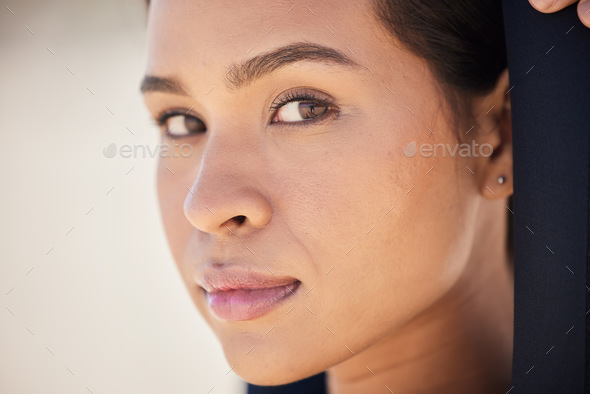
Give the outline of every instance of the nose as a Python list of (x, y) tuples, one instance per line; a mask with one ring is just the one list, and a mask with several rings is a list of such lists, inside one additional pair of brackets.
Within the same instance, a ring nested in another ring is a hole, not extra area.
[(192, 225), (203, 232), (220, 235), (243, 234), (249, 230), (262, 228), (272, 219), (272, 206), (268, 198), (258, 185), (263, 178), (262, 169), (256, 165), (257, 160), (252, 160), (253, 156), (239, 150), (224, 155), (221, 149), (205, 153), (197, 176), (184, 202), (184, 214)]

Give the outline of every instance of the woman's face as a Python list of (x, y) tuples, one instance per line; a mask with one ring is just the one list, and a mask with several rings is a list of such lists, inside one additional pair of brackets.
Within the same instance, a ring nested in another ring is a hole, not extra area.
[[(220, 340), (228, 361), (238, 375), (255, 384), (283, 384), (326, 370), (377, 343), (438, 300), (453, 286), (464, 270), (473, 242), (473, 225), (479, 199), (474, 175), (481, 158), (466, 158), (437, 150), (437, 156), (419, 153), (423, 144), (457, 144), (457, 134), (443, 114), (444, 102), (424, 61), (397, 46), (370, 15), (370, 2), (277, 2), (193, 1), (154, 1), (150, 9), (148, 79), (143, 85), (147, 105), (154, 118), (163, 113), (170, 115), (162, 129), (162, 142), (176, 147), (178, 154), (160, 158), (157, 181), (163, 222), (174, 259), (196, 306)], [(280, 286), (274, 290), (240, 291), (230, 289)], [(414, 141), (419, 151), (414, 157), (407, 148)]]

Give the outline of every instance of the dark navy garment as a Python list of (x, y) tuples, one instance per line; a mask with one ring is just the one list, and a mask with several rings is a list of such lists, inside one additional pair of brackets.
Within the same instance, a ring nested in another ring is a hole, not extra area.
[(325, 373), (321, 373), (300, 381), (285, 385), (279, 386), (264, 386), (248, 385), (248, 389), (247, 394), (326, 394)]
[(590, 29), (583, 25), (577, 15), (577, 2), (559, 12), (547, 14), (536, 11), (527, 0), (504, 0), (503, 5), (512, 110), (514, 181), (513, 207), (515, 301), (514, 343), (511, 394), (582, 394), (590, 388), (584, 374), (588, 370), (587, 349), (587, 297), (590, 287), (587, 283), (590, 167)]

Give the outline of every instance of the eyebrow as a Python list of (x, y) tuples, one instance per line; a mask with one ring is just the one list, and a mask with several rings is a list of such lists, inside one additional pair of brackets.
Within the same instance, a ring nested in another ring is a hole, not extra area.
[[(335, 49), (317, 44), (305, 42), (296, 42), (266, 52), (255, 56), (241, 63), (231, 65), (225, 75), (225, 81), (229, 88), (238, 89), (247, 86), (256, 80), (268, 75), (279, 69), (288, 65), (304, 61), (343, 66), (351, 68), (360, 68), (361, 66), (343, 53)], [(187, 91), (177, 79), (171, 78), (146, 75), (142, 81), (140, 89), (142, 93), (157, 91), (181, 95), (188, 95)]]
[(140, 90), (142, 93), (151, 92), (161, 92), (174, 94), (187, 96), (188, 95), (186, 91), (182, 86), (180, 82), (173, 78), (161, 77), (149, 75), (146, 75), (141, 83)]

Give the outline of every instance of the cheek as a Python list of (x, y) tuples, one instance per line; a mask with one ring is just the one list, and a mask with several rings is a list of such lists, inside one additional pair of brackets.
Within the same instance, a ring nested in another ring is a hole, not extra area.
[[(473, 231), (467, 224), (474, 222), (474, 207), (469, 205), (458, 187), (457, 164), (454, 158), (408, 158), (403, 155), (403, 143), (406, 138), (401, 131), (398, 135), (385, 134), (372, 137), (382, 144), (356, 144), (352, 150), (344, 149), (323, 164), (334, 171), (316, 172), (317, 185), (306, 183), (306, 192), (294, 197), (306, 199), (307, 234), (304, 243), (312, 256), (318, 272), (314, 282), (315, 288), (306, 297), (307, 306), (319, 317), (315, 323), (309, 323), (317, 330), (315, 336), (304, 340), (319, 346), (334, 346), (333, 358), (350, 356), (343, 342), (356, 353), (398, 328), (439, 299), (456, 283), (466, 264)], [(327, 325), (337, 336), (318, 335)], [(443, 143), (454, 143), (451, 132)], [(301, 217), (301, 212), (294, 212), (293, 217)]]
[[(350, 241), (347, 248), (324, 256), (325, 265), (313, 291), (307, 296), (306, 304), (315, 314), (313, 321), (305, 324), (313, 325), (317, 333), (309, 340), (315, 346), (331, 349), (332, 354), (323, 356), (325, 361), (335, 363), (351, 356), (344, 345), (357, 353), (377, 342), (406, 323), (441, 298), (456, 282), (465, 266), (471, 240), (460, 216), (453, 212), (453, 200), (438, 200), (429, 188), (419, 193), (416, 189), (415, 196), (397, 204), (388, 215), (379, 210), (380, 215), (374, 215), (370, 233), (366, 227), (358, 231), (356, 239)], [(327, 325), (335, 335), (318, 335)], [(336, 231), (335, 239), (343, 232)]]
[[(178, 262), (182, 261), (182, 255), (193, 230), (193, 228), (185, 216), (183, 209), (187, 191), (184, 187), (184, 182), (179, 178), (176, 170), (179, 166), (180, 162), (175, 162), (176, 166), (172, 166), (171, 159), (160, 159), (157, 170), (157, 178), (156, 180), (159, 206), (162, 222), (170, 249), (175, 261)], [(174, 168), (175, 175), (169, 172), (166, 166)], [(186, 183), (189, 187), (192, 183)]]
[[(168, 158), (159, 160), (157, 172), (157, 190), (162, 221), (170, 250), (177, 268), (185, 285), (197, 308), (210, 325), (214, 324), (205, 306), (202, 293), (195, 283), (190, 270), (192, 261), (199, 258), (200, 251), (199, 246), (203, 245), (204, 241), (200, 232), (196, 230), (185, 216), (183, 207), (188, 192), (184, 186), (193, 184), (190, 178), (193, 174), (187, 175), (191, 168), (195, 168), (195, 163), (187, 159), (177, 160)], [(174, 176), (167, 168), (174, 168)]]

